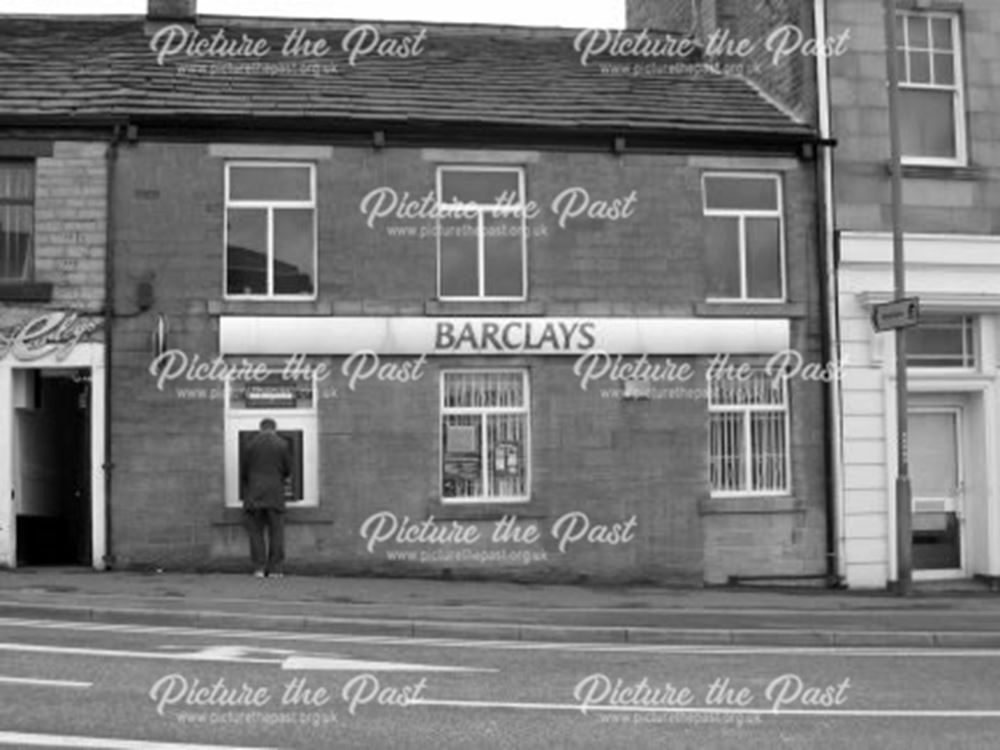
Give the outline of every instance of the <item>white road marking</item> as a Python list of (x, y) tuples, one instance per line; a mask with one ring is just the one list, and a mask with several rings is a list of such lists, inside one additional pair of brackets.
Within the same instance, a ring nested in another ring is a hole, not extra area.
[(222, 639), (227, 638), (261, 640), (419, 647), (462, 648), (474, 650), (502, 650), (672, 654), (687, 655), (801, 655), (843, 657), (847, 656), (921, 658), (925, 657), (968, 658), (1000, 657), (1000, 648), (936, 648), (805, 646), (801, 647), (704, 645), (577, 643), (562, 642), (420, 638), (403, 636), (376, 636), (280, 631), (197, 628), (169, 626), (144, 626), (123, 624), (0, 618), (0, 628), (10, 627), (149, 635)]
[(766, 709), (711, 707), (659, 707), (604, 705), (588, 705), (584, 708), (581, 704), (461, 700), (416, 698), (407, 705), (456, 708), (503, 709), (538, 711), (570, 711), (583, 714), (603, 712), (684, 714), (719, 714), (773, 716), (843, 717), (864, 718), (979, 718), (1000, 719), (1000, 710), (940, 710), (898, 709), (792, 709), (781, 708), (777, 710)]
[(88, 656), (136, 658), (141, 659), (210, 661), (236, 663), (279, 664), (281, 659), (265, 659), (239, 658), (227, 654), (221, 655), (210, 653), (195, 652), (191, 653), (165, 653), (110, 649), (104, 649), (77, 647), (69, 647), (41, 644), (0, 643), (0, 651)]
[(0, 683), (11, 684), (19, 684), (52, 687), (83, 688), (83, 689), (92, 687), (93, 683), (89, 682), (35, 678), (4, 676), (0, 676)]
[[(388, 661), (355, 659), (329, 655), (309, 655), (287, 650), (259, 649), (228, 645), (210, 646), (196, 652), (154, 651), (143, 651), (60, 646), (48, 644), (7, 643), (0, 643), (0, 651), (10, 651), (14, 652), (161, 660), (183, 660), (246, 664), (262, 664), (278, 666), (283, 670), (412, 672), (483, 672), (496, 673), (498, 669), (439, 665), (431, 665)], [(251, 655), (257, 653), (277, 654), (276, 658), (255, 658)]]
[(283, 658), (296, 654), (295, 650), (248, 647), (237, 645), (221, 645), (205, 646), (194, 652), (186, 651), (181, 646), (159, 646), (163, 653), (177, 655), (181, 658), (195, 660), (231, 662), (270, 663), (279, 663)]
[(14, 745), (18, 747), (45, 747), (60, 746), (70, 748), (93, 748), (99, 750), (280, 750), (276, 748), (207, 744), (200, 744), (151, 741), (49, 734), (40, 734), (0, 731), (0, 745)]
[(389, 662), (342, 658), (334, 658), (303, 656), (293, 656), (286, 659), (282, 664), (282, 670), (362, 671), (371, 672), (381, 671), (432, 672), (466, 672), (497, 673), (499, 669), (489, 668), (459, 667), (415, 664), (399, 662)]

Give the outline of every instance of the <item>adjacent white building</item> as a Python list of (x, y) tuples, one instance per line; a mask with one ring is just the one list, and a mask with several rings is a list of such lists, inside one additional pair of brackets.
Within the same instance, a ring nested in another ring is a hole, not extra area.
[[(1000, 576), (1000, 482), (998, 467), (1000, 424), (1000, 236), (906, 235), (907, 293), (921, 298), (921, 325), (908, 331), (909, 448), (913, 503), (913, 580)], [(875, 333), (870, 318), (873, 305), (892, 299), (892, 239), (889, 233), (853, 232), (842, 234), (839, 297), (841, 354), (845, 362), (842, 386), (843, 473), (841, 543), (846, 581), (851, 588), (884, 587), (896, 574), (894, 485), (897, 467), (894, 333)]]

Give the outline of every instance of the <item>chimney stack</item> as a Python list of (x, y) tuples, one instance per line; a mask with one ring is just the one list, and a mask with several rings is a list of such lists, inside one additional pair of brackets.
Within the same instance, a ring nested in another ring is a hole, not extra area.
[(626, 29), (645, 29), (673, 32), (692, 36), (697, 26), (699, 9), (697, 0), (626, 0)]
[(797, 27), (805, 40), (811, 40), (815, 33), (812, 0), (626, 0), (627, 14), (627, 28), (668, 30), (692, 36), (706, 46), (716, 33), (720, 39), (729, 39), (733, 45), (746, 39), (754, 48), (748, 55), (730, 53), (723, 47), (707, 60), (731, 65), (733, 71), (757, 85), (760, 89), (787, 109), (811, 123), (816, 119), (815, 58), (802, 54), (792, 55), (776, 63), (767, 48), (766, 41), (776, 30), (789, 25)]
[(196, 20), (197, 10), (197, 0), (148, 0), (147, 20), (159, 22), (187, 22), (192, 23)]

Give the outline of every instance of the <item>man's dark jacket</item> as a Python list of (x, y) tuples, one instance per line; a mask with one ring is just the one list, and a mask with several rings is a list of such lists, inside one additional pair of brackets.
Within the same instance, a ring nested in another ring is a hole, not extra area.
[(291, 474), (292, 462), (290, 449), (286, 440), (273, 431), (263, 431), (252, 438), (244, 453), (244, 460), (240, 468), (241, 487), (244, 506), (249, 509), (260, 508), (272, 508), (283, 509), (285, 505), (285, 481)]

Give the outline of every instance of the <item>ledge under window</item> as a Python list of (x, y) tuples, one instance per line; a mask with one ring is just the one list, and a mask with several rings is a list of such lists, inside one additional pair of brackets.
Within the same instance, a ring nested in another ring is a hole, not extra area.
[(7, 301), (42, 302), (48, 302), (52, 300), (53, 294), (53, 284), (49, 282), (0, 282), (0, 300)]
[[(298, 508), (290, 506), (286, 508), (285, 524), (334, 524), (334, 514), (328, 509), (313, 507)], [(221, 526), (242, 525), (244, 521), (244, 512), (243, 508), (227, 507), (218, 510), (211, 519), (211, 526)]]
[(742, 497), (716, 497), (700, 498), (699, 503), (699, 514), (704, 515), (735, 514), (758, 514), (804, 512), (805, 508), (795, 496), (744, 496)]
[(547, 308), (543, 302), (511, 301), (505, 302), (485, 300), (481, 302), (475, 301), (462, 301), (430, 300), (425, 303), (425, 314), (429, 315), (496, 316), (512, 315), (521, 316), (544, 316)]
[[(933, 179), (956, 180), (981, 180), (987, 178), (987, 172), (983, 167), (971, 165), (948, 165), (908, 164), (903, 163), (902, 168), (902, 176), (906, 179)], [(891, 175), (891, 163), (886, 163), (886, 172)]]
[(544, 519), (549, 516), (547, 503), (542, 503), (535, 499), (525, 502), (500, 503), (485, 501), (449, 503), (442, 503), (441, 498), (433, 497), (427, 501), (427, 516), (433, 516), (436, 521), (499, 521), (505, 516), (516, 516), (520, 520)]
[(742, 317), (751, 318), (755, 317), (778, 318), (806, 318), (806, 305), (802, 303), (753, 303), (736, 301), (732, 302), (712, 301), (712, 302), (695, 303), (695, 315), (706, 317)]
[(222, 300), (209, 300), (205, 306), (209, 315), (250, 315), (259, 316), (274, 315), (279, 316), (300, 315), (304, 312), (319, 315), (332, 315), (331, 303), (310, 298), (301, 301), (293, 300), (240, 300), (236, 299)]

